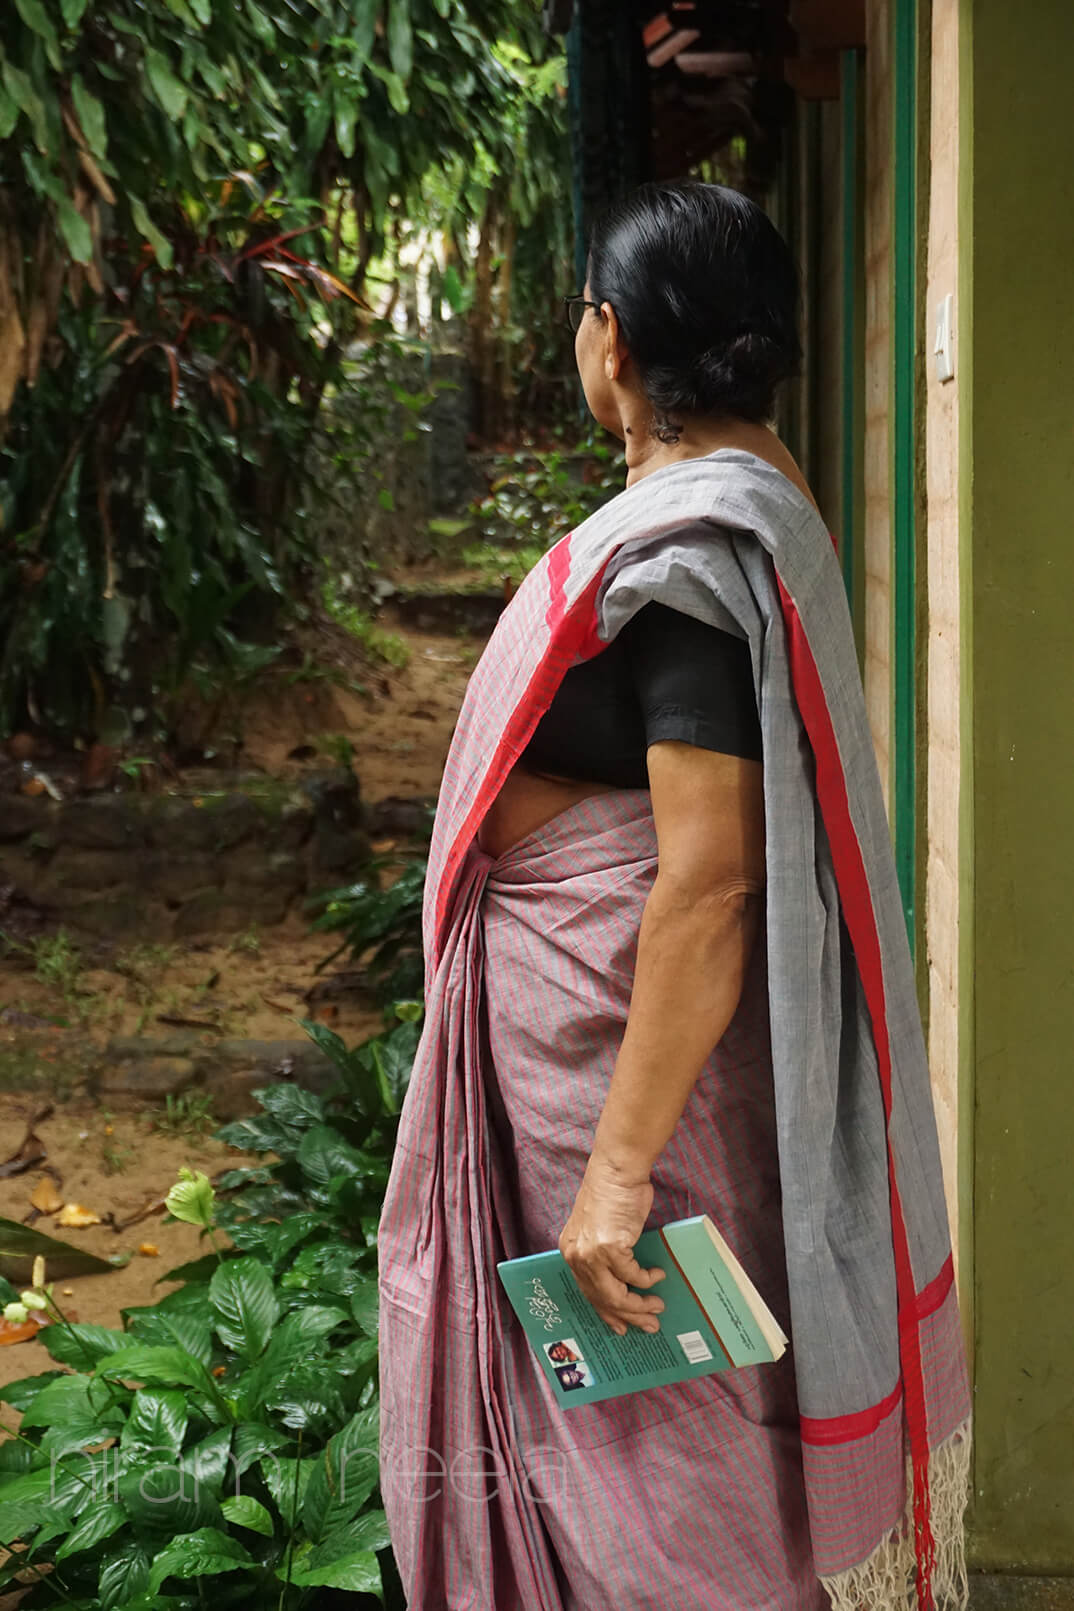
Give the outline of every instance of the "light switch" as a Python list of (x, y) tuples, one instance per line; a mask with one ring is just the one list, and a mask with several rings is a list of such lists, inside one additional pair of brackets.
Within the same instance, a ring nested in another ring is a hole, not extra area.
[(934, 347), (937, 379), (942, 383), (954, 378), (954, 367), (952, 341), (953, 337), (953, 294), (948, 294), (936, 307), (936, 333)]

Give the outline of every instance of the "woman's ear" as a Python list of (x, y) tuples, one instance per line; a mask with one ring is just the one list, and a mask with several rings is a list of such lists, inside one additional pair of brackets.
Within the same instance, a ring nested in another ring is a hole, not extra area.
[(604, 366), (606, 377), (613, 381), (618, 379), (627, 355), (625, 345), (622, 340), (617, 317), (614, 308), (606, 301), (600, 306), (604, 321)]

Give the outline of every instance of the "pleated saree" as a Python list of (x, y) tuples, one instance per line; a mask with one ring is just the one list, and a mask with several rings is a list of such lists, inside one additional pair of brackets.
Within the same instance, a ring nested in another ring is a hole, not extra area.
[[(786, 477), (752, 453), (724, 450), (651, 473), (551, 550), (507, 609), (471, 681), (445, 772), (431, 854), (425, 916), (427, 1013), (381, 1223), (382, 1489), (410, 1611), (808, 1611), (965, 1605), (962, 1527), (969, 1453), (969, 1402), (932, 1105), (908, 946), (839, 567), (820, 516)], [(556, 1246), (580, 1183), (627, 1017), (640, 916), (657, 868), (657, 845), (647, 790), (610, 791), (569, 808), (495, 861), (478, 848), (478, 827), (571, 663), (598, 652), (652, 598), (749, 641), (763, 738), (767, 874), (766, 921), (733, 1022), (708, 1061), (654, 1173), (652, 1225), (703, 1211), (713, 1216), (793, 1342), (783, 1361), (567, 1410), (557, 1406), (499, 1287), (495, 1261)]]

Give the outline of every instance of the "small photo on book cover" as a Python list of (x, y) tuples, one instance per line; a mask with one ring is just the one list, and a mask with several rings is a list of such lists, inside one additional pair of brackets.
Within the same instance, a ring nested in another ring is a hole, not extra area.
[(574, 1365), (584, 1360), (584, 1354), (578, 1342), (572, 1337), (567, 1337), (543, 1344), (544, 1351), (553, 1366), (568, 1365)]
[(563, 1391), (571, 1391), (593, 1387), (595, 1383), (595, 1378), (587, 1365), (583, 1362), (570, 1365), (556, 1365), (553, 1371)]

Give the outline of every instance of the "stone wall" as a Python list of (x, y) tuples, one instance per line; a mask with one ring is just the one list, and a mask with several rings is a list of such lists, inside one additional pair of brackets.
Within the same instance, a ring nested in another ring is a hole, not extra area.
[(7, 906), (29, 905), (70, 930), (105, 939), (160, 941), (278, 924), (312, 892), (340, 885), (359, 874), (370, 856), (357, 780), (350, 772), (321, 773), (292, 788), (257, 778), (226, 793), (151, 796), (113, 795), (61, 802), (15, 795), (0, 797), (0, 891)]

